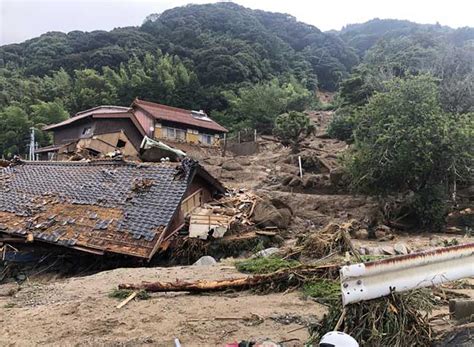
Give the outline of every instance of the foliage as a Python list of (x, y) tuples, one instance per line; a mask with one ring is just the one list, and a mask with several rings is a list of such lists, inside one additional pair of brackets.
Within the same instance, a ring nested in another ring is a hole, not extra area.
[(301, 86), (296, 80), (292, 79), (287, 83), (281, 83), (277, 78), (267, 83), (260, 83), (252, 86), (240, 88), (236, 93), (232, 92), (223, 92), (229, 106), (227, 110), (221, 114), (216, 116), (216, 120), (220, 121), (225, 125), (234, 130), (246, 128), (254, 128), (263, 133), (271, 133), (276, 117), (284, 112), (293, 111), (302, 111), (308, 107), (314, 98), (312, 94)]
[(241, 272), (247, 273), (260, 274), (271, 273), (281, 269), (292, 268), (298, 266), (299, 262), (292, 260), (285, 260), (278, 257), (271, 256), (269, 257), (262, 257), (252, 258), (236, 262), (235, 265), (237, 269)]
[(306, 114), (300, 112), (292, 111), (291, 112), (284, 114), (279, 115), (275, 120), (275, 125), (273, 131), (274, 135), (281, 141), (283, 145), (290, 145), (294, 153), (298, 151), (300, 142), (315, 130), (314, 125), (312, 125), (309, 118)]
[(328, 135), (333, 138), (343, 141), (352, 142), (353, 140), (353, 132), (359, 122), (357, 108), (349, 106), (341, 108), (337, 109), (331, 122), (328, 127)]
[(330, 280), (322, 279), (314, 280), (310, 282), (305, 283), (302, 289), (303, 293), (306, 297), (311, 297), (319, 300), (323, 302), (330, 302), (334, 300), (339, 300), (341, 293), (340, 284), (334, 281)]
[(15, 154), (27, 152), (26, 148), (28, 143), (30, 126), (32, 125), (25, 111), (17, 106), (9, 106), (0, 112), (0, 155), (4, 156), (7, 158), (12, 158)]
[(312, 333), (312, 341), (318, 341), (326, 333), (333, 330), (341, 316), (341, 312), (345, 309), (345, 314), (342, 320), (342, 325), (338, 328), (357, 340), (363, 346), (393, 346), (397, 347), (408, 346), (430, 346), (432, 331), (426, 315), (434, 308), (431, 292), (426, 290), (415, 290), (410, 292), (398, 293), (393, 293), (388, 296), (376, 299), (348, 305), (343, 308), (341, 301), (333, 301), (327, 314), (319, 324), (314, 326)]
[[(123, 289), (113, 289), (108, 295), (109, 298), (111, 298), (123, 300), (129, 297), (133, 292), (133, 290)], [(151, 298), (150, 294), (146, 291), (145, 290), (141, 290), (137, 292), (136, 298), (139, 300), (147, 300)]]
[(416, 196), (413, 206), (421, 224), (437, 223), (444, 205), (442, 200), (447, 198), (447, 192), (441, 189), (454, 179), (468, 179), (469, 172), (472, 168), (473, 156), (472, 152), (474, 124), (471, 116), (453, 116), (442, 111), (439, 101), (438, 91), (435, 78), (425, 75), (394, 80), (386, 84), (387, 91), (376, 93), (358, 113), (359, 123), (354, 135), (355, 141), (352, 154), (347, 165), (351, 175), (352, 185), (355, 189), (367, 192), (387, 194), (396, 192), (413, 191)]

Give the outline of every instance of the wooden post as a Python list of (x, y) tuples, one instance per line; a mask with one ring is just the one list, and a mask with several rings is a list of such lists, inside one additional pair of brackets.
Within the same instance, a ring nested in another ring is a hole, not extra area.
[(257, 129), (254, 129), (254, 142), (257, 142)]

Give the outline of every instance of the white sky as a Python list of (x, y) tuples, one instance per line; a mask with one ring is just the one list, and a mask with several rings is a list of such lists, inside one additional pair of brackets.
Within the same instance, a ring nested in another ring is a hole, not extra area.
[[(0, 0), (0, 45), (10, 43), (21, 42), (49, 31), (59, 31), (68, 32), (74, 30), (90, 31), (95, 30), (110, 30), (116, 27), (133, 26), (140, 25), (148, 14), (162, 12), (167, 9), (191, 3), (208, 3), (217, 1), (185, 0)], [(289, 13), (301, 21), (314, 25), (322, 30), (338, 29), (347, 24), (363, 22), (376, 17), (381, 18), (407, 19), (419, 23), (438, 23), (453, 27), (474, 26), (474, 0), (324, 0), (236, 0), (235, 2), (247, 7), (269, 11)]]

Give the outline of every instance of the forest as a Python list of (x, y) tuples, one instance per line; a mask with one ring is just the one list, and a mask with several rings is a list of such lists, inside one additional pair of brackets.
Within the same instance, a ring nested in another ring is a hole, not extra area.
[(349, 25), (340, 31), (323, 32), (313, 26), (299, 22), (290, 15), (248, 9), (230, 2), (205, 5), (189, 5), (149, 15), (140, 27), (128, 27), (105, 31), (59, 33), (50, 32), (25, 42), (0, 46), (0, 155), (7, 158), (26, 153), (30, 127), (36, 127), (40, 145), (47, 145), (51, 139), (40, 130), (43, 125), (57, 122), (79, 111), (102, 104), (130, 105), (135, 97), (188, 109), (203, 109), (232, 130), (250, 126), (269, 134), (277, 116), (283, 113), (321, 107), (314, 96), (316, 89), (339, 92), (333, 106), (337, 115), (330, 129), (331, 136), (351, 141), (359, 112), (371, 96), (386, 89), (385, 81), (421, 74), (430, 74), (435, 80), (443, 110), (455, 114), (465, 114), (473, 111), (473, 94), (474, 28), (453, 29), (439, 25), (422, 25), (406, 21), (374, 19), (366, 23)]

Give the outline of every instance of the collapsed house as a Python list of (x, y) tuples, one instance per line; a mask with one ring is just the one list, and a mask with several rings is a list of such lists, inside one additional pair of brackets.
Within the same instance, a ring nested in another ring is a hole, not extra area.
[(114, 106), (100, 106), (77, 113), (72, 117), (62, 122), (44, 127), (43, 130), (49, 131), (53, 133), (53, 145), (37, 149), (34, 153), (38, 154), (40, 160), (65, 160), (76, 154), (81, 154), (86, 157), (110, 153), (118, 151), (126, 157), (132, 159), (137, 159), (139, 155), (139, 150), (145, 131), (137, 120), (131, 109), (126, 107)]
[(0, 168), (0, 235), (10, 241), (18, 240), (47, 243), (101, 255), (108, 253), (121, 254), (150, 260), (158, 252), (166, 248), (169, 241), (185, 224), (185, 216), (194, 209), (220, 195), (225, 194), (225, 188), (195, 161), (185, 159), (179, 165), (168, 163), (135, 163), (116, 160), (106, 160), (71, 162), (20, 162), (5, 168)]
[(192, 111), (141, 100), (135, 99), (130, 107), (114, 106), (100, 106), (77, 113), (70, 118), (59, 123), (46, 126), (43, 130), (52, 132), (53, 144), (36, 150), (39, 160), (64, 160), (111, 156), (118, 153), (128, 159), (133, 160), (139, 159), (142, 151), (141, 145), (144, 138), (161, 141), (168, 145), (187, 151), (192, 146), (215, 148), (219, 146), (221, 139), (227, 130), (207, 116), (203, 111)]

